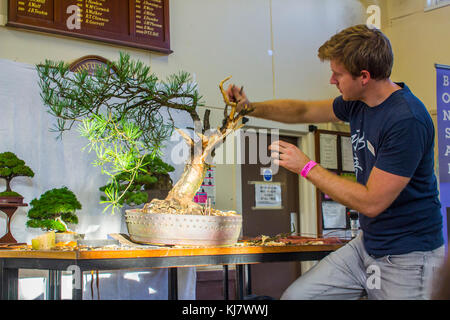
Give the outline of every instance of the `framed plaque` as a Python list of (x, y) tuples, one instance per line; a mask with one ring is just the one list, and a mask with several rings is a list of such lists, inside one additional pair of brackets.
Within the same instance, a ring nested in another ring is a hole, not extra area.
[(169, 0), (8, 0), (8, 19), (7, 26), (32, 30), (109, 43), (164, 53), (173, 53), (170, 49), (169, 14)]

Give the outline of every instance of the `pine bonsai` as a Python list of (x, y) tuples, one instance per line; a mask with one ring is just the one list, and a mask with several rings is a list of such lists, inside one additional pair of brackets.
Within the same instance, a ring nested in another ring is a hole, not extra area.
[(75, 213), (76, 210), (80, 210), (82, 207), (75, 194), (66, 187), (56, 188), (47, 191), (41, 195), (39, 199), (33, 199), (30, 203), (31, 208), (27, 215), (29, 219), (26, 224), (28, 227), (35, 228), (39, 228), (45, 231), (50, 231), (65, 232), (69, 230), (66, 224), (78, 224), (78, 218)]
[[(113, 62), (105, 68), (97, 68), (92, 77), (85, 70), (75, 74), (71, 73), (67, 64), (48, 61), (43, 65), (38, 65), (37, 70), (40, 78), (41, 96), (50, 113), (58, 119), (55, 130), (61, 134), (66, 130), (70, 130), (75, 123), (79, 123), (79, 130), (89, 141), (89, 150), (95, 150), (98, 159), (93, 164), (102, 167), (102, 172), (110, 176), (110, 183), (104, 190), (108, 205), (105, 209), (120, 207), (121, 200), (132, 187), (132, 184), (145, 164), (144, 158), (149, 154), (153, 159), (160, 154), (163, 143), (172, 133), (175, 128), (190, 147), (190, 156), (181, 177), (172, 189), (165, 200), (153, 200), (145, 205), (143, 212), (164, 213), (204, 214), (203, 207), (193, 202), (194, 195), (201, 185), (214, 151), (224, 140), (227, 135), (241, 127), (240, 119), (252, 111), (246, 107), (236, 113), (236, 104), (229, 101), (222, 84), (229, 78), (222, 81), (219, 86), (225, 102), (224, 119), (221, 127), (211, 129), (209, 118), (211, 112), (207, 109), (202, 122), (196, 108), (203, 105), (199, 94), (188, 73), (182, 72), (169, 76), (166, 81), (159, 80), (155, 74), (150, 73), (150, 68), (142, 63), (130, 60), (129, 55), (121, 54), (118, 62)], [(183, 110), (191, 117), (194, 126), (192, 135), (174, 127), (171, 110)], [(122, 190), (117, 176), (127, 172), (129, 184)], [(169, 119), (165, 120), (162, 113), (168, 111)], [(227, 106), (232, 106), (229, 114)]]
[(34, 177), (34, 173), (31, 168), (25, 165), (25, 161), (18, 158), (14, 153), (10, 152), (4, 152), (0, 154), (0, 178), (6, 179), (6, 191), (0, 193), (0, 196), (4, 196), (21, 197), (20, 194), (11, 190), (11, 180), (19, 176)]

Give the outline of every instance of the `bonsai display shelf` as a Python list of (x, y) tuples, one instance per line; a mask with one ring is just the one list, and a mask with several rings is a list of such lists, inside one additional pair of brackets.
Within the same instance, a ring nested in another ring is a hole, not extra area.
[(13, 244), (17, 244), (17, 240), (12, 236), (10, 225), (12, 217), (18, 208), (19, 207), (29, 206), (27, 205), (29, 204), (20, 203), (22, 204), (16, 203), (0, 203), (0, 210), (4, 212), (7, 216), (7, 224), (6, 222), (7, 231), (5, 235), (1, 238), (0, 239), (0, 243), (2, 244), (9, 243)]

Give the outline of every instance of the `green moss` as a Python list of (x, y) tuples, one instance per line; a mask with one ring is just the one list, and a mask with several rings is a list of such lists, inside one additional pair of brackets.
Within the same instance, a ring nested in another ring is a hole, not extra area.
[(5, 191), (0, 193), (0, 197), (21, 197), (23, 196), (18, 193), (13, 191)]

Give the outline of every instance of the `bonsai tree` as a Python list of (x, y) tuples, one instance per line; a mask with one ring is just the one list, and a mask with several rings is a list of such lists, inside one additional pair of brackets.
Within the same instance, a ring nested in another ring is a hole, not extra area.
[[(144, 207), (144, 212), (171, 212), (191, 214), (203, 214), (203, 207), (193, 202), (194, 195), (201, 185), (215, 148), (219, 146), (228, 135), (241, 127), (240, 119), (252, 111), (246, 107), (237, 114), (236, 104), (229, 101), (222, 85), (228, 78), (222, 81), (219, 86), (225, 102), (224, 119), (221, 126), (211, 130), (209, 118), (211, 112), (207, 109), (202, 122), (196, 108), (203, 105), (199, 94), (188, 73), (182, 72), (170, 76), (164, 81), (159, 80), (142, 62), (131, 61), (129, 55), (121, 54), (119, 61), (113, 62), (105, 68), (97, 68), (92, 77), (85, 70), (75, 74), (71, 73), (67, 64), (48, 61), (36, 67), (40, 78), (41, 96), (50, 113), (58, 119), (55, 130), (61, 134), (77, 123), (81, 134), (89, 140), (88, 148), (96, 152), (98, 158), (93, 164), (102, 167), (102, 172), (110, 176), (109, 184), (104, 191), (109, 203), (105, 210), (111, 206), (113, 210), (120, 205), (121, 200), (132, 187), (133, 182), (145, 164), (146, 155), (154, 158), (160, 154), (163, 143), (172, 133), (175, 128), (190, 147), (190, 155), (181, 178), (174, 186), (165, 200), (154, 199)], [(171, 114), (172, 110), (183, 110), (193, 121), (193, 133), (188, 133), (176, 128)], [(117, 176), (126, 172), (129, 184), (122, 191)], [(165, 120), (162, 111), (167, 111), (169, 119)], [(231, 110), (228, 114), (228, 105)]]
[[(144, 164), (141, 168), (142, 172), (138, 172), (132, 182), (132, 175), (128, 172), (122, 172), (114, 177), (114, 182), (113, 182), (98, 189), (103, 192), (108, 188), (112, 188), (111, 184), (116, 183), (119, 185), (119, 193), (124, 193), (119, 202), (120, 205), (127, 204), (132, 206), (135, 205), (139, 205), (147, 202), (149, 195), (147, 191), (154, 190), (168, 190), (172, 188), (172, 182), (169, 173), (175, 171), (174, 167), (164, 162), (157, 156), (153, 158), (151, 155), (146, 155), (143, 160)], [(108, 200), (106, 196), (102, 194), (101, 199), (103, 202)], [(128, 191), (124, 192), (127, 188), (128, 186)]]
[(4, 152), (0, 154), (0, 178), (6, 179), (6, 191), (0, 193), (0, 196), (6, 196), (21, 197), (20, 194), (11, 190), (11, 180), (14, 178), (19, 176), (34, 177), (34, 173), (31, 168), (25, 165), (25, 161), (18, 158), (14, 153), (10, 152)]
[(33, 199), (30, 203), (31, 208), (27, 215), (29, 219), (26, 224), (28, 227), (35, 228), (39, 228), (45, 231), (50, 231), (65, 232), (69, 230), (66, 224), (78, 224), (78, 218), (75, 213), (76, 210), (80, 210), (82, 207), (75, 194), (66, 187), (56, 188), (47, 191), (41, 195), (39, 199)]

